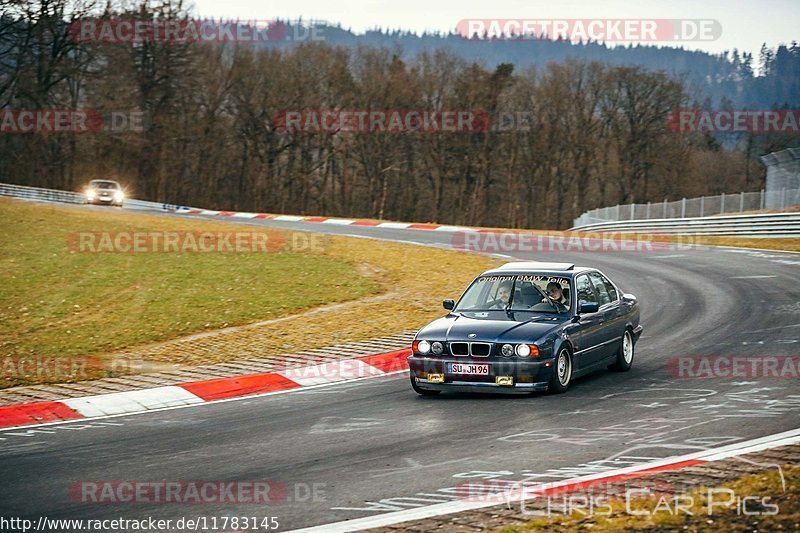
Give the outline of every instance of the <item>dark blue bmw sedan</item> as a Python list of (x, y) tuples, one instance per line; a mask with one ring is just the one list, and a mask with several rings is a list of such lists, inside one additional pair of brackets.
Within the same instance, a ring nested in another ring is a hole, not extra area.
[(481, 274), (473, 281), (458, 301), (444, 300), (443, 305), (450, 313), (424, 327), (416, 334), (409, 363), (412, 388), (421, 395), (433, 395), (444, 391), (522, 393), (543, 390), (559, 393), (566, 391), (573, 379), (605, 367), (620, 371), (630, 370), (633, 361), (635, 345), (643, 329), (636, 297), (623, 291), (598, 269), (561, 263), (513, 262)]

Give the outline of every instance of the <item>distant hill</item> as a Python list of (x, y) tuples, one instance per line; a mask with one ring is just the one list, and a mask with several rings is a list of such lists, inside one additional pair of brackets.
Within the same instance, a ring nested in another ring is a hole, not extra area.
[[(512, 63), (519, 70), (529, 67), (541, 67), (550, 62), (561, 62), (569, 58), (606, 63), (612, 65), (639, 65), (649, 70), (664, 71), (683, 79), (689, 92), (704, 106), (748, 108), (767, 108), (777, 106), (800, 106), (800, 46), (795, 42), (772, 51), (762, 46), (758, 63), (764, 65), (759, 75), (755, 75), (753, 54), (734, 51), (718, 54), (688, 50), (679, 47), (636, 45), (610, 47), (598, 42), (574, 43), (565, 40), (487, 41), (466, 39), (456, 34), (416, 34), (411, 32), (377, 30), (356, 34), (339, 26), (314, 23), (314, 28), (326, 44), (349, 48), (361, 46), (397, 48), (404, 59), (409, 59), (421, 52), (445, 49), (468, 61), (480, 63), (491, 69), (501, 63)], [(287, 48), (308, 40), (293, 41), (294, 36), (308, 37), (311, 25), (303, 22), (286, 23), (286, 40), (265, 45), (270, 47)]]

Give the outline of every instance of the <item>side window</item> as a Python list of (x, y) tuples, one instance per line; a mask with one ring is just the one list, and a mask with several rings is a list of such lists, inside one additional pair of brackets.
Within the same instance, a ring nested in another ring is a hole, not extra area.
[(598, 303), (597, 297), (590, 283), (588, 276), (584, 274), (579, 276), (576, 280), (577, 299), (579, 304), (583, 302), (592, 303)]
[(611, 299), (611, 301), (616, 301), (620, 298), (618, 292), (614, 286), (609, 279), (602, 275), (600, 276), (604, 283)]
[(589, 276), (596, 290), (599, 297), (599, 305), (603, 305), (611, 302), (611, 299), (605, 284), (602, 277), (599, 273), (595, 272), (590, 272)]

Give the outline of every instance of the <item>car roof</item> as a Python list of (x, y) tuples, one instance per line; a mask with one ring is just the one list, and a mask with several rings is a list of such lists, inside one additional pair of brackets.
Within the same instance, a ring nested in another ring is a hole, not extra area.
[(534, 261), (519, 261), (507, 263), (497, 268), (486, 271), (480, 275), (495, 274), (507, 274), (512, 273), (516, 274), (535, 273), (551, 273), (563, 276), (572, 276), (577, 273), (589, 270), (596, 270), (590, 267), (577, 266), (571, 263), (540, 262)]

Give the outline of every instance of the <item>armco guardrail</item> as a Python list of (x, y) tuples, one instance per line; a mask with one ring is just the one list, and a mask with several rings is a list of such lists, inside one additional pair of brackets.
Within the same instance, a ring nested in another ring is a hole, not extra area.
[[(676, 234), (709, 235), (733, 235), (759, 237), (800, 237), (800, 213), (776, 213), (774, 214), (760, 214), (672, 219), (631, 220), (590, 224), (573, 227), (575, 231)], [(0, 195), (36, 200), (80, 204), (85, 203), (85, 198), (81, 193), (0, 183)], [(132, 199), (127, 199), (124, 206), (129, 209), (154, 210), (164, 211), (171, 210), (186, 210), (191, 208), (183, 206)]]
[(573, 231), (606, 232), (674, 234), (736, 236), (775, 238), (786, 237), (800, 237), (800, 213), (772, 213), (766, 214), (732, 215), (676, 219), (661, 219), (637, 220), (597, 223), (573, 227)]
[(0, 183), (0, 195), (9, 196), (19, 198), (67, 203), (85, 203), (85, 197), (79, 193), (67, 191), (40, 188)]
[(681, 219), (722, 215), (736, 215), (766, 209), (783, 209), (800, 203), (800, 189), (784, 188), (757, 192), (747, 192), (683, 199), (671, 202), (667, 201), (643, 204), (624, 204), (590, 210), (574, 220), (573, 226), (577, 227), (604, 222), (671, 219)]
[[(83, 194), (75, 192), (17, 185), (0, 183), (0, 196), (7, 196), (26, 199), (65, 203), (84, 204), (86, 200)], [(124, 207), (129, 209), (152, 210), (168, 210), (189, 209), (184, 207), (171, 204), (152, 202), (134, 199), (126, 199), (124, 203)]]

